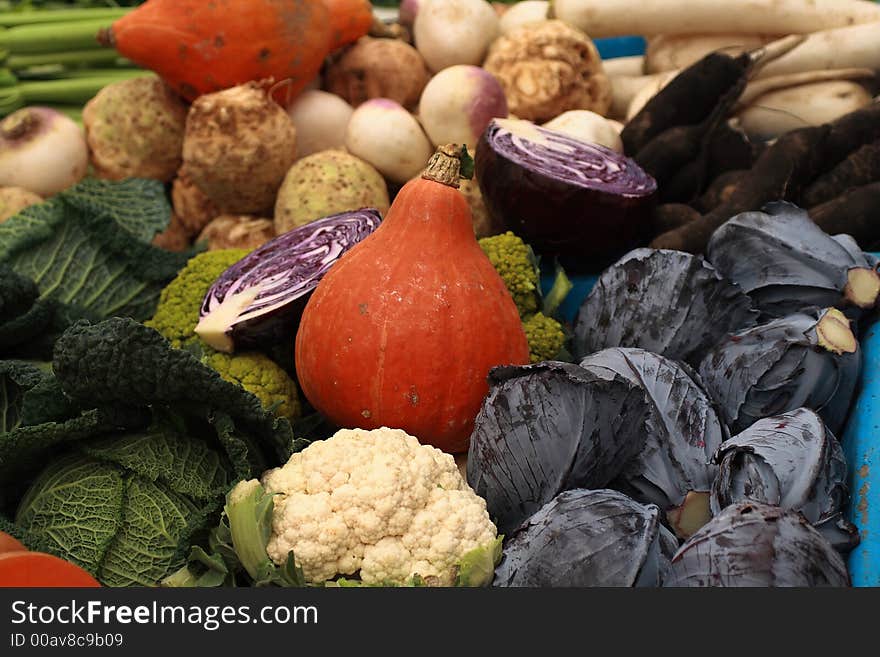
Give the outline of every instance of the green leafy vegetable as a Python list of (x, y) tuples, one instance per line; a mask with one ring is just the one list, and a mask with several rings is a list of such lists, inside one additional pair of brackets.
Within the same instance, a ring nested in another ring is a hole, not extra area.
[(188, 260), (193, 253), (173, 253), (150, 245), (153, 236), (166, 227), (170, 219), (170, 208), (161, 182), (137, 179), (115, 182), (87, 179), (41, 204), (29, 207), (0, 225), (0, 260), (36, 285), (41, 299), (52, 299), (64, 306), (67, 315), (72, 318), (82, 317), (97, 320), (113, 316), (128, 316), (142, 321), (152, 315), (162, 289)]

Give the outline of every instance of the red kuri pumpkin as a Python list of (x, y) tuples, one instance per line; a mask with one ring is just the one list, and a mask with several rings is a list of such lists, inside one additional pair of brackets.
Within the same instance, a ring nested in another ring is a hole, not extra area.
[(407, 183), (399, 192), (384, 220), (374, 233), (345, 254), (322, 279), (305, 308), (296, 338), (296, 368), (302, 389), (309, 402), (336, 424), (345, 427), (377, 428), (383, 426), (403, 429), (420, 440), (451, 453), (466, 452), (475, 417), (488, 391), (487, 376), (492, 366), (529, 363), (528, 347), (516, 306), (505, 285), (477, 243), (467, 202), (457, 189), (461, 152), (455, 144), (439, 148), (421, 177)]

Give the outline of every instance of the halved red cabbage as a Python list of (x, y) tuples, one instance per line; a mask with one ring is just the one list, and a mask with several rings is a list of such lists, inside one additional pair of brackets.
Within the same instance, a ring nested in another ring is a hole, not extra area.
[(476, 150), (476, 177), (487, 207), (493, 218), (528, 242), (540, 254), (572, 257), (568, 268), (585, 271), (597, 271), (648, 237), (649, 217), (658, 185), (634, 160), (600, 145), (594, 144), (520, 120), (493, 118), (481, 137)]
[(226, 270), (215, 282), (204, 297), (200, 311), (200, 321), (194, 331), (212, 347), (220, 351), (229, 352), (239, 349), (274, 345), (286, 340), (292, 340), (300, 317), (308, 298), (320, 280), (345, 252), (371, 234), (382, 221), (377, 209), (365, 208), (327, 216), (282, 234), (254, 251)]

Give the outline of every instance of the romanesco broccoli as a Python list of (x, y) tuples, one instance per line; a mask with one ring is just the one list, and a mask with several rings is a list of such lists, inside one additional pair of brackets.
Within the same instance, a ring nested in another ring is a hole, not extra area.
[(187, 348), (193, 345), (199, 345), (202, 355), (202, 362), (218, 372), (223, 379), (239, 385), (256, 396), (265, 408), (274, 410), (276, 415), (286, 417), (292, 421), (300, 416), (300, 405), (296, 384), (281, 367), (264, 354), (257, 352), (238, 353), (233, 355), (217, 352), (204, 343), (194, 331), (199, 319), (199, 310), (203, 299), (212, 284), (227, 268), (248, 254), (248, 249), (224, 249), (202, 253), (192, 258), (173, 281), (162, 291), (156, 313), (145, 324), (159, 332), (176, 348)]
[(526, 317), (538, 311), (540, 302), (540, 281), (536, 258), (531, 248), (519, 237), (509, 231), (505, 233), (480, 239), (479, 244), (504, 282), (513, 297), (521, 317)]
[(251, 352), (232, 355), (219, 352), (210, 352), (203, 357), (202, 362), (218, 372), (223, 379), (241, 386), (255, 395), (265, 408), (273, 410), (276, 415), (286, 417), (292, 422), (300, 416), (300, 407), (296, 385), (285, 371), (264, 354), (257, 352)]
[(202, 301), (209, 288), (220, 275), (233, 264), (243, 258), (250, 251), (242, 249), (226, 249), (201, 253), (192, 258), (174, 279), (161, 292), (159, 303), (153, 317), (144, 323), (160, 333), (177, 349), (200, 340), (193, 331), (199, 320), (199, 309)]
[(523, 328), (527, 338), (530, 354), (530, 361), (534, 363), (558, 359), (565, 346), (566, 338), (562, 325), (556, 320), (541, 313), (536, 313), (523, 321)]
[[(537, 263), (537, 259), (530, 246), (511, 231), (502, 234), (480, 239), (479, 243), (512, 295), (520, 314), (530, 350), (530, 359), (532, 363), (556, 359), (564, 352), (566, 337), (563, 327), (559, 322), (541, 312), (542, 300), (540, 288), (540, 273)], [(572, 287), (564, 274), (554, 285), (552, 307), (556, 307)]]

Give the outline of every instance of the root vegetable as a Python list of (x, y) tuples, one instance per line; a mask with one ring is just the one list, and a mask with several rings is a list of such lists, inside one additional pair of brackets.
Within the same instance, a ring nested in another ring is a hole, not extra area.
[(0, 187), (0, 223), (17, 214), (26, 207), (40, 203), (44, 200), (38, 195), (25, 189), (17, 187)]
[(812, 208), (808, 212), (811, 219), (823, 230), (830, 234), (846, 233), (852, 236), (864, 250), (876, 250), (880, 244), (880, 224), (877, 220), (877, 209), (880, 205), (880, 182), (875, 182), (852, 189), (827, 202)]
[(210, 222), (197, 237), (196, 242), (207, 242), (207, 250), (234, 249), (254, 249), (264, 244), (275, 237), (273, 220), (245, 215), (221, 215)]
[(543, 125), (544, 128), (564, 133), (581, 140), (601, 145), (621, 153), (623, 152), (623, 146), (618, 129), (605, 117), (587, 110), (572, 110), (563, 113)]
[(603, 68), (609, 77), (626, 76), (638, 77), (645, 75), (644, 64), (644, 55), (637, 55), (635, 56), (626, 56), (603, 59)]
[(810, 208), (828, 202), (847, 190), (874, 182), (880, 181), (880, 139), (861, 147), (832, 169), (819, 177), (810, 185), (803, 195), (803, 206)]
[[(747, 174), (747, 170), (738, 169), (728, 171), (721, 174), (714, 179), (703, 194), (695, 204), (696, 209), (701, 212), (708, 212), (717, 206), (728, 201), (733, 191), (740, 182)], [(673, 226), (666, 230), (672, 230)]]
[[(758, 77), (766, 77), (820, 70), (848, 68), (865, 68), (880, 70), (880, 48), (878, 48), (878, 34), (880, 34), (880, 22), (827, 29), (830, 25), (823, 26), (822, 30), (809, 34), (799, 46), (769, 64), (758, 73)], [(875, 20), (880, 21), (880, 16)]]
[(805, 187), (824, 171), (831, 169), (864, 144), (880, 139), (880, 104), (875, 103), (844, 116), (830, 124), (794, 130), (783, 135), (761, 153), (750, 171), (731, 192), (729, 200), (688, 225), (663, 234), (654, 239), (651, 246), (659, 248), (701, 252), (716, 229), (731, 217), (741, 212), (753, 210), (771, 201), (786, 200), (797, 202)]
[[(624, 112), (621, 116), (625, 117), (628, 122), (638, 114), (651, 99), (655, 96), (673, 79), (681, 72), (678, 69), (664, 72), (642, 77), (642, 80), (646, 84), (638, 86), (637, 90), (634, 83), (631, 89), (636, 89), (630, 98)], [(623, 102), (622, 97), (618, 102)]]
[(459, 64), (480, 65), (490, 45), (497, 35), (499, 28), (499, 17), (491, 5), (483, 0), (420, 0), (419, 7), (413, 26), (414, 43), (432, 71), (437, 72), (447, 67)]
[(398, 12), (398, 19), (401, 25), (405, 27), (412, 28), (413, 25), (420, 6), (425, 0), (401, 0)]
[(721, 51), (730, 56), (735, 56), (766, 44), (776, 37), (756, 34), (662, 34), (648, 40), (644, 60), (644, 72), (649, 74), (672, 70), (683, 69), (698, 61), (711, 52)]
[(88, 148), (83, 130), (71, 119), (56, 111), (45, 107), (30, 107), (15, 112), (0, 121), (0, 186), (20, 187), (44, 197), (50, 196), (71, 186), (83, 178), (88, 170)]
[(526, 1), (518, 2), (502, 14), (499, 23), (499, 31), (501, 35), (507, 35), (522, 26), (531, 23), (541, 22), (547, 20), (551, 2), (536, 0), (524, 0)]
[(367, 34), (373, 24), (374, 20), (372, 3), (368, 0), (319, 0), (328, 9), (328, 16), (332, 27), (330, 51), (336, 50), (344, 46), (355, 42), (360, 38)]
[(740, 111), (737, 116), (744, 131), (752, 137), (766, 140), (775, 138), (787, 132), (802, 127), (827, 123), (871, 103), (871, 96), (863, 86), (855, 82), (842, 80), (823, 82), (817, 82), (769, 92), (759, 97), (748, 107)]
[(338, 213), (357, 210), (366, 207), (376, 208), (384, 217), (390, 205), (386, 184), (380, 173), (368, 163), (353, 155), (340, 150), (329, 150), (319, 152), (298, 160), (287, 173), (278, 191), (274, 214), (275, 230), (279, 235), (317, 219)]
[(152, 243), (155, 246), (170, 251), (179, 252), (183, 252), (191, 246), (191, 237), (177, 215), (172, 212), (171, 218), (168, 227), (153, 238)]
[(398, 103), (388, 99), (373, 99), (359, 106), (352, 115), (346, 133), (345, 144), (348, 151), (369, 163), (390, 181), (402, 184), (416, 176), (424, 167), (434, 150), (418, 121)]
[(593, 38), (632, 35), (733, 33), (748, 34), (804, 34), (835, 27), (880, 21), (880, 6), (861, 0), (724, 0), (690, 0), (677, 11), (672, 9), (667, 2), (652, 0), (635, 5), (629, 0), (553, 0), (555, 16), (590, 34)]
[(363, 37), (330, 65), (325, 73), (325, 88), (348, 102), (355, 107), (372, 98), (390, 98), (408, 109), (414, 108), (431, 76), (423, 57), (414, 47), (398, 39)]
[(660, 92), (653, 96), (636, 115), (631, 117), (621, 135), (627, 153), (636, 154), (654, 137), (671, 127), (693, 125), (699, 123), (712, 113), (721, 97), (738, 89), (737, 96), (742, 92), (752, 60), (747, 56), (731, 57), (721, 53), (712, 53), (673, 77)]
[(459, 182), (459, 191), (465, 196), (471, 211), (473, 224), (475, 235), (478, 239), (502, 233), (504, 228), (497, 222), (492, 217), (489, 213), (482, 196), (478, 183), (475, 179), (461, 179)]
[(665, 203), (655, 207), (652, 214), (652, 227), (655, 234), (659, 234), (679, 227), (696, 220), (701, 216), (699, 212), (693, 208), (687, 205), (679, 203)]
[(735, 109), (742, 109), (752, 104), (763, 95), (770, 92), (812, 83), (839, 80), (858, 80), (874, 78), (875, 74), (874, 70), (862, 68), (854, 68), (850, 69), (836, 69), (811, 71), (800, 73), (794, 73), (762, 78), (750, 81), (741, 95)]
[(165, 182), (172, 180), (181, 164), (184, 129), (189, 107), (156, 76), (147, 76), (116, 82), (106, 86), (86, 104), (83, 110), (83, 122), (90, 151), (90, 159), (98, 177), (117, 180), (135, 177), (156, 179)]
[(626, 120), (630, 106), (636, 96), (641, 90), (650, 85), (655, 89), (659, 90), (661, 80), (669, 75), (669, 73), (663, 73), (648, 75), (612, 75), (606, 68), (606, 73), (608, 73), (611, 86), (612, 96), (611, 106), (608, 112), (608, 116)]
[(508, 106), (503, 88), (494, 76), (481, 67), (468, 65), (457, 65), (446, 68), (435, 75), (426, 86), (419, 102), (419, 120), (434, 145), (453, 143), (466, 144), (471, 153), (491, 118), (507, 118)]
[(251, 82), (233, 88), (200, 97), (193, 104), (187, 119), (183, 149), (183, 162), (188, 176), (211, 200), (222, 213), (259, 214), (270, 212), (274, 204), (276, 192), (296, 156), (296, 130), (286, 111), (269, 98), (261, 83)]
[(325, 150), (343, 148), (345, 131), (354, 109), (350, 104), (335, 94), (319, 90), (309, 90), (302, 93), (287, 110), (296, 130), (296, 155), (300, 158)]
[(558, 20), (549, 20), (542, 23), (523, 26), (509, 34), (498, 38), (491, 47), (483, 67), (498, 79), (504, 89), (511, 114), (519, 118), (539, 122), (547, 121), (568, 110), (586, 109), (605, 116), (611, 105), (611, 84), (602, 67), (602, 62), (595, 44), (586, 34)]
[(191, 238), (197, 235), (214, 217), (218, 216), (219, 212), (216, 207), (206, 195), (190, 178), (185, 171), (181, 170), (173, 181), (171, 193), (173, 212), (173, 217), (177, 217), (187, 236)]

